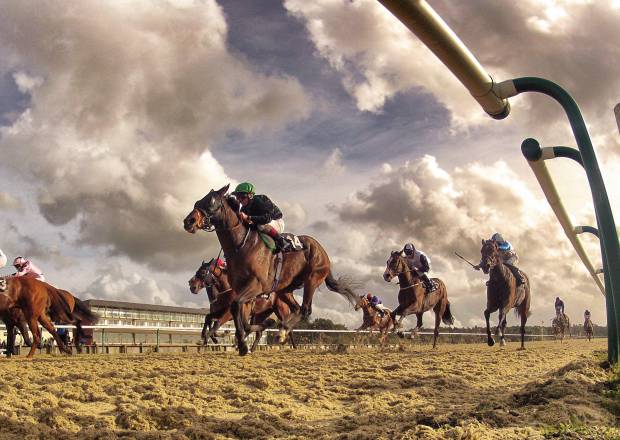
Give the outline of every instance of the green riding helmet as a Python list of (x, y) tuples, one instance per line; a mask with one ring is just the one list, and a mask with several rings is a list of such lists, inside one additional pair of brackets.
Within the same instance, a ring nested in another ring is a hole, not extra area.
[(236, 186), (235, 190), (232, 194), (254, 194), (255, 192), (254, 186), (252, 183), (246, 182), (242, 182)]

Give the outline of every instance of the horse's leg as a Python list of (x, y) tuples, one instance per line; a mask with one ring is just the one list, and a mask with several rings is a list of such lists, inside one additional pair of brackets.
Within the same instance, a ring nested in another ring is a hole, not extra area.
[(316, 290), (323, 282), (327, 276), (329, 272), (324, 270), (319, 270), (310, 274), (304, 283), (304, 287), (303, 300), (302, 305), (300, 311), (302, 317), (307, 318), (312, 314), (312, 306), (313, 296)]
[(62, 339), (58, 334), (50, 319), (44, 314), (40, 314), (39, 321), (46, 330), (52, 335), (58, 346), (60, 350), (68, 354), (72, 354), (71, 350), (67, 347), (65, 345)]
[(16, 329), (14, 324), (9, 318), (5, 323), (6, 330), (7, 334), (7, 340), (5, 356), (9, 358), (14, 354), (15, 342), (15, 331)]
[(295, 349), (296, 349), (296, 344), (294, 340), (293, 334), (293, 330), (290, 330), (288, 333), (288, 338), (292, 348)]
[(29, 334), (28, 329), (28, 325), (26, 321), (20, 316), (18, 320), (17, 320), (15, 324), (16, 326), (19, 330), (21, 334), (24, 341), (25, 345), (30, 346), (32, 345), (32, 341)]
[(27, 318), (28, 325), (32, 334), (32, 344), (29, 352), (26, 359), (30, 359), (32, 358), (37, 347), (38, 347), (41, 340), (41, 335), (39, 327), (37, 317), (31, 316)]
[(441, 319), (446, 308), (441, 306), (441, 302), (437, 303), (437, 304), (434, 309), (435, 315), (435, 324), (433, 342), (433, 348), (436, 348), (436, 342), (439, 335), (439, 329), (441, 321)]
[(520, 315), (521, 323), (520, 327), (521, 345), (519, 349), (520, 350), (525, 350), (524, 339), (525, 341), (525, 328), (527, 321), (527, 316), (528, 312), (527, 308), (525, 305), (521, 306), (520, 307)]
[(238, 350), (240, 355), (243, 356), (248, 353), (248, 347), (245, 341), (247, 331), (249, 326), (243, 312), (244, 306), (252, 300), (256, 296), (256, 292), (260, 292), (261, 287), (257, 280), (254, 280), (246, 285), (244, 289), (239, 293), (239, 297), (231, 303), (231, 311), (233, 315), (236, 331), (235, 333), (238, 345)]
[(504, 334), (504, 329), (506, 325), (506, 317), (507, 313), (502, 306), (501, 308), (500, 306), (498, 320), (497, 333), (495, 333), (499, 336), (500, 340), (500, 347), (504, 347), (506, 344)]
[(256, 349), (262, 336), (263, 331), (261, 330), (259, 330), (255, 332), (255, 338), (252, 345), (250, 350), (251, 352), (255, 352)]
[(487, 342), (488, 346), (493, 346), (495, 343), (492, 337), (490, 329), (490, 314), (492, 313), (490, 309), (489, 311), (489, 306), (484, 312), (485, 321), (486, 321), (487, 338)]
[(203, 342), (203, 345), (207, 345), (208, 341), (207, 331), (208, 332), (209, 331), (211, 327), (212, 321), (211, 313), (210, 313), (205, 316), (205, 319), (201, 333), (201, 338)]

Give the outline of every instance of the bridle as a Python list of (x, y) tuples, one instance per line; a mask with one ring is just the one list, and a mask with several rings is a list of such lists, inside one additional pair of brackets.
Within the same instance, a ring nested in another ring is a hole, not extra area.
[[(198, 205), (199, 201), (194, 205), (194, 209), (200, 212), (200, 213), (204, 218), (203, 225), (199, 228), (207, 232), (217, 232), (232, 231), (244, 225), (238, 215), (236, 217), (238, 222), (233, 226), (229, 228), (218, 228), (213, 224), (212, 219), (216, 213), (224, 211), (224, 205), (223, 198), (219, 197), (219, 206), (217, 210), (212, 214), (208, 214), (206, 210)], [(247, 228), (243, 239), (240, 245), (236, 249), (237, 252), (244, 246), (247, 241), (250, 232), (250, 228)]]
[[(216, 287), (215, 279), (218, 275), (215, 274), (215, 269), (220, 269), (220, 274), (221, 276), (222, 269), (217, 266), (217, 261), (215, 258), (208, 266), (206, 271), (204, 275), (200, 275), (203, 269), (202, 265), (195, 274), (195, 278), (196, 278), (203, 282), (205, 288), (211, 288)], [(232, 290), (232, 288), (223, 291), (219, 291), (218, 294), (226, 293)]]
[[(391, 276), (395, 277), (406, 274), (407, 273), (416, 272), (416, 270), (414, 269), (409, 269), (402, 271), (397, 272), (393, 272), (390, 264), (397, 255), (398, 254), (394, 255), (391, 255), (391, 256), (387, 263), (387, 268)], [(402, 291), (410, 289), (417, 286), (418, 285), (423, 284), (419, 281), (417, 282), (405, 287), (400, 286), (400, 291)], [(398, 255), (398, 256), (402, 258), (402, 255)]]

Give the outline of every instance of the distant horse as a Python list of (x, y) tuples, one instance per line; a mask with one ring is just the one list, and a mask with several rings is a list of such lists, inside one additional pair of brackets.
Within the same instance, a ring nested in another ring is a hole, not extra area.
[(450, 304), (448, 300), (446, 287), (442, 280), (435, 278), (431, 279), (438, 287), (428, 294), (422, 282), (414, 271), (409, 269), (406, 260), (401, 251), (393, 251), (387, 262), (383, 277), (385, 281), (390, 282), (394, 277), (398, 277), (400, 287), (398, 295), (399, 306), (391, 314), (393, 321), (400, 314), (400, 319), (394, 325), (395, 330), (399, 327), (403, 319), (410, 314), (415, 314), (417, 318), (417, 324), (414, 330), (414, 335), (422, 326), (422, 317), (424, 312), (433, 309), (435, 316), (435, 323), (433, 343), (435, 349), (439, 331), (439, 327), (442, 320), (445, 325), (453, 325), (454, 319), (450, 310)]
[(569, 336), (572, 336), (570, 326), (570, 322), (569, 317), (564, 313), (556, 315), (552, 322), (552, 328), (555, 339), (558, 340), (558, 339), (562, 342), (567, 331), (569, 334)]
[(385, 310), (385, 314), (382, 318), (379, 312), (373, 308), (365, 295), (361, 295), (355, 306), (355, 310), (363, 309), (363, 321), (361, 326), (355, 330), (358, 332), (369, 328), (369, 335), (372, 335), (373, 330), (377, 330), (379, 333), (379, 341), (383, 347), (386, 338), (387, 338), (389, 330), (395, 325), (391, 315), (391, 311), (388, 309)]
[(51, 314), (70, 321), (71, 312), (65, 303), (56, 301), (56, 289), (46, 283), (33, 278), (21, 277), (6, 278), (6, 285), (4, 293), (0, 294), (3, 300), (0, 306), (0, 312), (4, 312), (12, 308), (20, 309), (33, 336), (33, 340), (27, 358), (32, 358), (36, 349), (39, 345), (41, 338), (41, 333), (38, 324), (40, 323), (54, 338), (60, 350), (71, 355), (71, 350), (67, 348), (58, 334), (50, 318)]
[(593, 329), (593, 324), (590, 318), (591, 317), (586, 317), (583, 325), (585, 334), (588, 341), (591, 341), (593, 335), (594, 327)]
[[(189, 281), (190, 291), (195, 294), (205, 287), (210, 303), (210, 311), (205, 317), (205, 321), (202, 332), (202, 336), (205, 346), (209, 338), (217, 344), (216, 333), (221, 326), (232, 319), (231, 304), (238, 297), (229, 284), (227, 270), (216, 265), (216, 258), (208, 262), (203, 261), (196, 273)], [(277, 294), (272, 294), (265, 298), (261, 296), (251, 302), (244, 305), (244, 316), (251, 315), (250, 322), (250, 329), (256, 332), (255, 342), (252, 347), (253, 352), (261, 337), (264, 329), (273, 323), (267, 319), (274, 312), (280, 321), (280, 343), (284, 343), (288, 337), (292, 346), (296, 348), (292, 334), (292, 329), (285, 328), (284, 323), (291, 313), (289, 302), (297, 303), (291, 292), (286, 294), (286, 301), (282, 300)]]
[[(310, 316), (312, 309), (312, 301), (315, 290), (325, 281), (327, 288), (342, 295), (353, 304), (357, 296), (343, 279), (335, 279), (332, 274), (330, 260), (324, 249), (314, 238), (303, 235), (298, 237), (305, 248), (301, 251), (284, 253), (279, 279), (276, 279), (277, 258), (263, 242), (258, 233), (243, 222), (237, 214), (238, 202), (233, 198), (227, 197), (228, 185), (216, 191), (212, 190), (204, 197), (195, 203), (193, 210), (184, 218), (184, 227), (187, 232), (194, 233), (198, 230), (215, 231), (226, 257), (231, 285), (238, 294), (230, 306), (234, 317), (239, 354), (244, 355), (249, 352), (245, 339), (250, 325), (242, 311), (243, 306), (259, 295), (272, 292), (287, 294), (303, 286), (304, 290), (302, 307), (292, 302), (288, 304), (293, 312), (285, 324), (291, 329), (304, 316)], [(279, 296), (285, 300), (287, 296)]]
[(489, 319), (492, 312), (499, 311), (498, 324), (496, 332), (500, 335), (500, 346), (505, 346), (504, 330), (507, 324), (506, 317), (509, 310), (514, 308), (521, 321), (520, 331), (521, 335), (521, 344), (520, 349), (525, 349), (524, 343), (525, 329), (530, 307), (530, 287), (529, 278), (521, 270), (525, 283), (517, 287), (515, 277), (509, 268), (503, 263), (497, 243), (492, 240), (482, 240), (481, 257), (480, 266), (484, 273), (490, 275), (487, 285), (487, 304), (484, 313), (487, 331), (488, 345), (492, 347), (495, 343), (491, 335)]

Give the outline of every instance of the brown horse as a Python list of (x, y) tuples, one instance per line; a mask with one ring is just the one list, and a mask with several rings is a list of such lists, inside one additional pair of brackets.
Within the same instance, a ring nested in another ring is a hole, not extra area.
[(409, 269), (406, 260), (401, 251), (393, 251), (387, 262), (383, 277), (385, 281), (390, 282), (396, 275), (399, 280), (398, 307), (391, 313), (393, 321), (400, 314), (400, 319), (394, 325), (394, 331), (398, 328), (405, 317), (411, 314), (416, 314), (417, 322), (412, 338), (422, 326), (422, 317), (424, 312), (433, 309), (435, 316), (435, 323), (433, 343), (435, 349), (439, 332), (439, 327), (442, 320), (445, 325), (453, 325), (454, 319), (450, 310), (450, 304), (448, 300), (446, 287), (442, 280), (435, 278), (431, 279), (439, 286), (428, 294), (416, 272)]
[[(286, 324), (290, 329), (304, 316), (310, 316), (312, 309), (312, 301), (315, 290), (324, 282), (330, 290), (338, 292), (354, 304), (356, 295), (347, 283), (342, 279), (337, 280), (333, 277), (328, 255), (315, 238), (303, 235), (298, 237), (305, 248), (301, 251), (284, 253), (280, 275), (276, 278), (277, 257), (262, 241), (257, 231), (244, 223), (237, 214), (238, 206), (236, 199), (227, 197), (228, 185), (216, 191), (212, 190), (203, 198), (196, 202), (193, 209), (184, 220), (184, 227), (187, 232), (194, 233), (199, 230), (215, 231), (226, 257), (231, 285), (239, 296), (230, 304), (234, 318), (239, 354), (244, 355), (249, 352), (245, 339), (250, 327), (242, 311), (243, 305), (260, 295), (274, 291), (278, 293), (289, 293), (304, 286), (303, 301), (301, 308), (295, 303), (289, 303), (292, 313)], [(286, 296), (278, 296), (286, 301)]]
[(4, 293), (0, 294), (3, 300), (0, 306), (0, 311), (5, 311), (11, 308), (16, 308), (21, 310), (33, 337), (32, 345), (26, 358), (32, 358), (41, 338), (41, 334), (38, 324), (40, 323), (54, 338), (60, 350), (71, 355), (71, 350), (67, 348), (57, 333), (49, 315), (53, 315), (69, 321), (71, 312), (64, 301), (58, 301), (57, 290), (48, 284), (33, 278), (21, 277), (13, 277), (7, 279)]
[(593, 329), (593, 324), (590, 318), (591, 317), (586, 317), (583, 325), (585, 334), (588, 341), (591, 341), (593, 335), (594, 327)]
[(486, 324), (488, 345), (492, 347), (495, 343), (491, 335), (489, 319), (492, 312), (499, 311), (498, 324), (496, 332), (500, 337), (500, 346), (505, 346), (504, 330), (507, 324), (506, 317), (509, 310), (514, 308), (521, 321), (520, 331), (521, 335), (521, 350), (525, 349), (524, 343), (525, 327), (530, 311), (530, 285), (528, 276), (521, 271), (525, 283), (517, 287), (517, 281), (508, 266), (503, 263), (497, 242), (490, 240), (482, 240), (481, 257), (480, 266), (484, 273), (490, 275), (487, 285), (487, 304), (484, 313)]
[(388, 335), (389, 330), (394, 326), (394, 322), (392, 318), (391, 311), (387, 309), (385, 314), (382, 318), (379, 312), (373, 308), (365, 295), (361, 295), (355, 306), (356, 311), (362, 308), (363, 314), (363, 324), (355, 330), (358, 332), (362, 330), (369, 329), (369, 334), (371, 335), (373, 330), (377, 330), (379, 333), (379, 339), (382, 346), (383, 346)]
[(555, 339), (563, 342), (566, 333), (568, 330), (569, 336), (572, 336), (570, 326), (570, 320), (568, 316), (564, 313), (558, 313), (552, 322), (552, 328)]
[[(218, 266), (214, 258), (209, 262), (203, 261), (199, 269), (189, 282), (191, 292), (197, 294), (201, 289), (206, 288), (210, 303), (210, 311), (205, 317), (205, 321), (202, 332), (202, 336), (205, 346), (209, 337), (217, 344), (216, 333), (221, 326), (232, 319), (231, 304), (238, 297), (230, 286), (226, 269)], [(257, 333), (252, 348), (253, 352), (260, 339), (265, 328), (269, 327), (273, 323), (269, 318), (274, 312), (280, 322), (280, 342), (284, 343), (288, 337), (292, 346), (296, 348), (292, 334), (292, 329), (287, 329), (283, 324), (291, 313), (289, 302), (297, 303), (291, 292), (288, 292), (286, 302), (273, 293), (266, 298), (258, 297), (244, 306), (244, 316), (251, 315), (250, 328)]]

